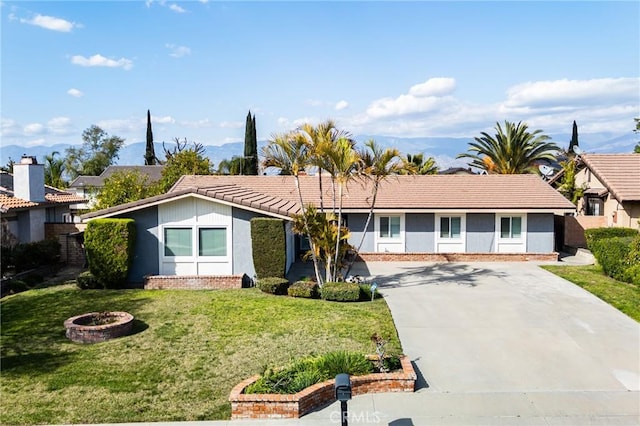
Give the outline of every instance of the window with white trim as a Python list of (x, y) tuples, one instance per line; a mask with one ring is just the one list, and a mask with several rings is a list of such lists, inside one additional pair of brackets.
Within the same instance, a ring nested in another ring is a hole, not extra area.
[(192, 256), (192, 228), (174, 228), (166, 227), (164, 230), (164, 255), (169, 257), (182, 256)]
[(199, 256), (227, 256), (227, 232), (226, 228), (199, 228), (199, 236), (198, 240), (199, 248)]
[[(222, 257), (227, 256), (227, 227), (197, 227), (197, 232), (194, 234), (194, 228), (190, 227), (164, 227), (164, 257), (193, 256), (195, 252), (200, 257)], [(194, 245), (194, 240), (197, 245)]]
[(461, 237), (462, 223), (462, 218), (459, 216), (440, 216), (440, 224), (439, 239), (458, 239)]
[(501, 216), (500, 219), (500, 239), (518, 239), (522, 238), (522, 216)]
[(397, 239), (401, 238), (400, 216), (379, 216), (379, 238), (392, 238)]

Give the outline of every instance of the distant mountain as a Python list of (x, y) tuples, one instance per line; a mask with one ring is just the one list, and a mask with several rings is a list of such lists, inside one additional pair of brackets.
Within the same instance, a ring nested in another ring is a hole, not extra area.
[[(372, 138), (383, 147), (394, 147), (404, 154), (414, 154), (421, 153), (435, 158), (440, 168), (457, 167), (465, 166), (467, 161), (454, 158), (459, 154), (467, 151), (468, 145), (473, 139), (467, 138), (432, 137), (404, 138), (380, 135), (359, 135), (354, 137), (360, 144)], [(611, 153), (632, 152), (638, 138), (636, 134), (630, 132), (628, 135), (616, 135), (605, 133), (579, 135), (580, 146), (585, 152)], [(11, 159), (18, 162), (23, 154), (37, 157), (39, 162), (43, 162), (45, 156), (57, 150), (63, 157), (67, 148), (78, 145), (64, 144), (59, 144), (51, 146), (35, 146), (26, 148), (15, 145), (11, 145), (0, 148), (0, 164), (5, 165)], [(234, 156), (242, 155), (244, 142), (237, 142), (220, 145), (205, 145), (205, 153), (216, 166), (224, 159), (230, 159)], [(118, 165), (143, 165), (146, 142), (136, 142), (124, 146), (119, 153)], [(570, 133), (551, 135), (552, 140), (562, 148), (567, 148), (571, 137)], [(165, 157), (162, 143), (155, 143), (155, 152), (161, 158)], [(266, 144), (266, 141), (258, 141), (259, 149)], [(166, 144), (167, 148), (172, 148), (174, 144)]]

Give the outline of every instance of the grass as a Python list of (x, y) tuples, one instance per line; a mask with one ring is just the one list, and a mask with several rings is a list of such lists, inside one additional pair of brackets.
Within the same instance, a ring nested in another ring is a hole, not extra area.
[[(370, 336), (377, 332), (390, 339), (389, 350), (399, 353), (401, 348), (389, 310), (383, 298), (374, 302), (342, 303), (267, 295), (256, 289), (213, 291), (137, 290), (114, 291), (102, 290), (78, 290), (72, 285), (26, 291), (1, 300), (1, 365), (0, 390), (2, 397), (1, 424), (44, 424), (143, 422), (228, 419), (230, 415), (229, 392), (239, 381), (264, 370), (265, 366), (284, 365), (296, 358), (339, 350), (375, 352)], [(132, 313), (136, 319), (133, 335), (102, 343), (87, 345), (72, 343), (65, 338), (64, 320), (82, 312), (120, 310)]]
[(618, 281), (605, 275), (602, 271), (601, 267), (596, 265), (582, 266), (567, 266), (545, 265), (543, 268), (585, 289), (637, 321), (640, 322), (640, 287), (636, 285)]

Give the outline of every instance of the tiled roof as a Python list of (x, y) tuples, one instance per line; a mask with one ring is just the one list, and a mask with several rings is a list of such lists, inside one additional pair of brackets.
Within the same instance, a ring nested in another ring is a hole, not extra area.
[[(475, 210), (480, 211), (510, 210), (527, 211), (573, 211), (575, 206), (536, 175), (430, 175), (426, 176), (395, 176), (382, 183), (377, 195), (376, 210), (401, 211)], [(167, 194), (92, 213), (83, 218), (107, 215), (170, 199), (184, 194), (193, 193), (245, 207), (284, 216), (300, 213), (299, 198), (293, 176), (200, 176), (188, 175), (181, 178)], [(344, 192), (343, 207), (345, 212), (368, 211), (371, 201), (371, 186), (362, 182), (351, 182)], [(317, 176), (302, 176), (300, 182), (304, 203), (320, 204)], [(323, 177), (323, 200), (325, 208), (330, 208), (334, 202), (329, 177)]]
[(107, 167), (100, 176), (79, 176), (71, 182), (70, 187), (74, 188), (79, 187), (94, 187), (101, 188), (104, 184), (104, 180), (110, 177), (115, 173), (133, 171), (137, 171), (143, 175), (148, 176), (150, 184), (160, 180), (163, 167), (162, 165), (140, 166), (142, 165), (122, 166), (116, 166), (112, 165)]
[(0, 204), (3, 208), (10, 209), (24, 209), (39, 206), (43, 206), (51, 204), (66, 204), (81, 203), (86, 201), (84, 198), (69, 192), (45, 185), (45, 202), (37, 203), (14, 197), (13, 175), (5, 172), (0, 172)]
[(587, 154), (582, 156), (583, 162), (619, 202), (630, 201), (640, 201), (640, 154)]

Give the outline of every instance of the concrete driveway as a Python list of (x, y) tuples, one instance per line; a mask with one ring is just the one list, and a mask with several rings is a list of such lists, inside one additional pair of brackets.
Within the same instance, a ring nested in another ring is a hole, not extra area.
[[(430, 264), (406, 262), (379, 262), (362, 265), (354, 273), (374, 278), (388, 302), (405, 352), (414, 362), (420, 377), (419, 390), (413, 394), (380, 394), (355, 397), (350, 403), (351, 424), (430, 425), (450, 424), (481, 425), (640, 425), (640, 325), (636, 322), (582, 289), (530, 263), (463, 263)], [(304, 424), (334, 424), (339, 407), (335, 404), (301, 419)]]

